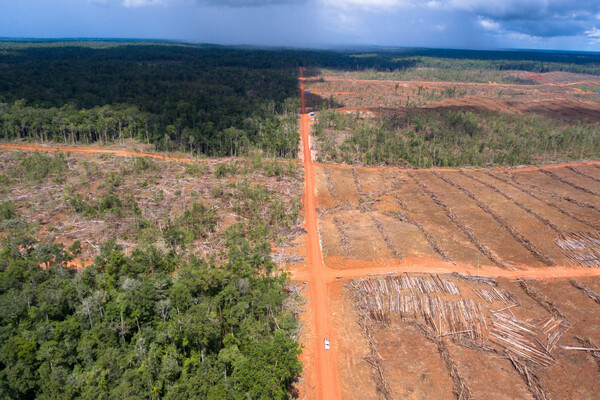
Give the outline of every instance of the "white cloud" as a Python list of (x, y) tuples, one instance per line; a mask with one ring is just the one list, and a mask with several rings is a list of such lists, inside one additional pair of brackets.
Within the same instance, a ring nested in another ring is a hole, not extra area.
[(585, 34), (587, 37), (596, 39), (596, 38), (600, 39), (600, 29), (593, 27), (595, 28), (585, 31)]
[(489, 31), (499, 31), (500, 29), (500, 25), (496, 22), (490, 19), (484, 18), (479, 18), (478, 22), (480, 26)]
[(132, 8), (139, 7), (157, 5), (164, 4), (164, 0), (123, 0), (123, 6)]

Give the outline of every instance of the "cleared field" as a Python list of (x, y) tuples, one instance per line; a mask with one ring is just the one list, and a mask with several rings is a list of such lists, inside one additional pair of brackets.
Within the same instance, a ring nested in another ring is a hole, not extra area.
[(309, 102), (317, 104), (324, 98), (331, 98), (342, 107), (342, 111), (351, 112), (362, 111), (366, 117), (383, 113), (401, 113), (411, 106), (429, 109), (461, 109), (475, 111), (488, 111), (512, 114), (535, 113), (568, 119), (587, 119), (591, 122), (600, 122), (600, 96), (593, 90), (582, 90), (581, 88), (595, 88), (600, 85), (598, 77), (578, 74), (558, 73), (536, 75), (532, 78), (526, 77), (540, 83), (535, 85), (459, 82), (409, 81), (366, 79), (358, 79), (359, 73), (346, 73), (342, 75), (324, 75), (314, 80), (308, 80), (307, 84), (311, 91)]
[[(344, 361), (339, 361), (342, 372), (342, 387), (357, 388), (345, 393), (343, 398), (353, 399), (400, 398), (430, 399), (461, 398), (473, 399), (594, 398), (599, 389), (598, 362), (594, 352), (573, 350), (564, 347), (591, 347), (598, 342), (598, 304), (568, 280), (542, 281), (532, 280), (520, 281), (452, 275), (407, 274), (382, 278), (367, 278), (350, 282), (334, 297), (334, 303), (347, 318), (349, 308), (354, 322), (349, 327), (341, 328), (340, 346), (346, 350)], [(599, 288), (600, 278), (588, 278), (574, 282), (589, 288)], [(365, 374), (365, 366), (370, 368), (372, 381), (358, 383), (356, 373), (360, 371)], [(513, 334), (507, 327), (518, 332), (518, 326), (528, 329)], [(451, 293), (443, 291), (442, 287), (451, 288)], [(349, 364), (347, 357), (354, 357), (354, 362)], [(352, 340), (362, 345), (352, 347)], [(362, 361), (357, 363), (360, 352)], [(352, 305), (362, 312), (357, 313)]]
[[(459, 398), (521, 399), (578, 398), (592, 399), (600, 388), (598, 373), (600, 353), (567, 349), (562, 347), (595, 347), (600, 341), (600, 277), (548, 280), (514, 280), (443, 275), (410, 274), (375, 277), (352, 281), (332, 294), (336, 330), (339, 334), (342, 398), (354, 399), (401, 398), (428, 399)], [(600, 224), (600, 200), (594, 191), (599, 189), (600, 169), (593, 164), (575, 164), (548, 168), (481, 170), (405, 170), (316, 166), (318, 201), (322, 208), (319, 224), (324, 260), (328, 268), (363, 270), (366, 277), (374, 266), (405, 266), (456, 264), (456, 270), (490, 266), (519, 270), (540, 268), (581, 269), (583, 264), (572, 258), (556, 241), (573, 232), (594, 237)], [(385, 281), (420, 278), (426, 281), (442, 280), (455, 286), (460, 294), (450, 294), (421, 285), (401, 288), (377, 289), (368, 296), (383, 296), (369, 304), (360, 286), (365, 279), (375, 285)], [(525, 341), (533, 350), (520, 348), (521, 333), (503, 332), (503, 317), (537, 333)], [(496, 289), (506, 297), (502, 300), (492, 294)], [(591, 240), (590, 254), (599, 251)], [(339, 288), (342, 281), (331, 287)]]
[[(316, 117), (314, 155), (323, 163), (310, 165), (315, 175), (316, 194), (318, 237), (322, 250), (318, 273), (330, 295), (333, 347), (340, 378), (340, 399), (595, 399), (600, 391), (600, 222), (600, 165), (598, 161), (557, 164), (568, 160), (595, 159), (600, 96), (580, 88), (595, 82), (576, 74), (542, 74), (522, 78), (536, 85), (510, 84), (373, 80), (359, 79), (355, 73), (333, 73), (305, 83), (311, 90), (309, 105), (316, 105), (325, 97), (331, 98), (325, 104), (340, 112), (357, 113), (356, 118), (331, 111)], [(581, 133), (578, 147), (536, 146), (548, 138), (523, 133), (527, 122), (536, 131), (570, 140), (573, 126)], [(475, 127), (470, 132), (460, 118), (437, 130), (436, 118), (453, 114), (445, 110), (471, 110)], [(555, 165), (509, 168), (412, 169), (408, 166), (551, 164)], [(497, 123), (514, 130), (516, 141), (495, 131), (480, 132)], [(421, 155), (441, 153), (454, 145), (458, 147), (433, 162), (421, 163)], [(526, 141), (532, 139), (524, 153), (535, 155), (530, 159), (521, 154), (511, 158), (510, 151)], [(481, 143), (464, 145), (464, 137), (486, 137)], [(300, 272), (292, 275), (299, 280), (311, 276)], [(469, 148), (482, 156), (469, 159)], [(498, 151), (507, 157), (488, 157)], [(527, 112), (537, 115), (513, 117)], [(463, 123), (463, 131), (452, 130)]]
[[(577, 165), (557, 168), (490, 171), (486, 170), (438, 171), (379, 171), (375, 169), (339, 168), (333, 166), (317, 167), (319, 201), (322, 206), (320, 224), (325, 259), (335, 257), (335, 266), (343, 265), (339, 258), (378, 262), (408, 262), (416, 258), (427, 258), (476, 265), (497, 265), (507, 268), (517, 268), (562, 266), (575, 267), (579, 265), (554, 242), (563, 234), (574, 232), (594, 233), (600, 225), (600, 200), (595, 192), (600, 186), (594, 179), (600, 179), (600, 170), (591, 165)], [(589, 177), (575, 173), (572, 169), (584, 171)], [(331, 180), (323, 178), (329, 173)]]
[[(173, 250), (201, 257), (216, 255), (224, 248), (224, 234), (235, 225), (250, 220), (260, 236), (259, 221), (270, 226), (273, 241), (282, 243), (284, 237), (291, 245), (302, 232), (299, 216), (302, 170), (291, 164), (275, 174), (271, 168), (280, 167), (275, 161), (257, 160), (197, 160), (172, 157), (165, 160), (158, 154), (143, 153), (144, 157), (135, 156), (136, 152), (94, 148), (71, 148), (67, 155), (23, 152), (9, 148), (0, 151), (2, 204), (11, 204), (15, 215), (14, 221), (1, 221), (0, 234), (6, 234), (24, 224), (31, 227), (36, 238), (43, 241), (60, 243), (68, 247), (76, 242), (80, 244), (80, 261), (87, 263), (97, 256), (101, 245), (108, 241), (113, 241), (124, 248), (125, 254), (131, 254), (135, 249), (153, 246), (161, 250)], [(302, 262), (302, 249), (292, 249), (290, 245), (278, 249), (273, 258), (281, 265)], [(295, 213), (294, 220), (285, 221), (273, 212), (278, 205), (285, 215), (289, 210)], [(186, 231), (171, 229), (178, 224), (184, 226)], [(32, 149), (46, 151), (52, 148), (39, 146)], [(55, 171), (49, 171), (49, 164)]]

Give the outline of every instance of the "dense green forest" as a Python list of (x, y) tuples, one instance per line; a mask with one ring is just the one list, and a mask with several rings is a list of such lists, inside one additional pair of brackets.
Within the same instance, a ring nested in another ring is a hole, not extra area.
[(293, 66), (282, 68), (265, 66), (267, 54), (253, 61), (254, 53), (249, 53), (244, 63), (238, 61), (234, 51), (204, 50), (171, 45), (137, 45), (95, 49), (84, 47), (36, 47), (10, 51), (0, 57), (0, 134), (6, 139), (21, 138), (38, 141), (56, 141), (74, 144), (95, 142), (106, 143), (128, 138), (155, 144), (158, 150), (177, 149), (216, 156), (245, 154), (252, 148), (262, 149), (268, 156), (293, 157), (297, 154), (297, 69)]
[(411, 166), (420, 168), (470, 166), (521, 165), (562, 161), (597, 157), (600, 152), (600, 127), (583, 122), (567, 122), (536, 115), (516, 115), (449, 110), (439, 111), (410, 110), (405, 115), (391, 115), (370, 119), (362, 119), (356, 114), (342, 114), (335, 111), (320, 112), (314, 130), (319, 146), (318, 156), (320, 161), (353, 164)]
[[(291, 337), (296, 328), (296, 320), (289, 308), (288, 295), (285, 291), (286, 278), (269, 259), (269, 246), (251, 245), (233, 231), (228, 236), (228, 261), (222, 264), (193, 258), (190, 262), (180, 258), (173, 252), (165, 253), (152, 247), (125, 256), (120, 247), (111, 242), (104, 244), (93, 265), (81, 272), (64, 268), (66, 262), (77, 255), (77, 244), (66, 250), (59, 244), (38, 243), (29, 236), (12, 234), (3, 239), (0, 254), (0, 398), (7, 399), (142, 399), (288, 399), (290, 386), (301, 370), (298, 343)], [(3, 205), (0, 213), (3, 220), (13, 218), (13, 213)]]

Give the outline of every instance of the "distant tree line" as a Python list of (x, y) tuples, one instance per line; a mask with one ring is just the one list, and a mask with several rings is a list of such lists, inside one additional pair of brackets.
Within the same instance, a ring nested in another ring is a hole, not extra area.
[(316, 74), (320, 68), (387, 71), (402, 71), (422, 67), (461, 70), (526, 70), (536, 72), (555, 70), (600, 74), (600, 56), (594, 53), (542, 52), (507, 52), (407, 49), (400, 51), (384, 51), (377, 49), (330, 51), (304, 50), (276, 50), (168, 43), (101, 41), (0, 41), (0, 138), (7, 140), (19, 139), (62, 142), (74, 144), (103, 143), (130, 138), (154, 144), (158, 150), (180, 150), (214, 156), (241, 155), (258, 148), (270, 156), (294, 158), (297, 154), (299, 137), (296, 124), (297, 97), (297, 66), (308, 66), (307, 75)]
[(85, 47), (35, 47), (19, 51), (20, 56), (8, 55), (0, 57), (0, 117), (0, 135), (5, 139), (49, 140), (75, 144), (97, 142), (105, 143), (126, 138), (132, 138), (154, 144), (159, 151), (176, 149), (215, 156), (244, 154), (252, 148), (264, 150), (269, 156), (296, 157), (298, 137), (296, 119), (297, 99), (297, 69), (263, 67), (261, 60), (254, 62), (252, 52), (246, 58), (246, 67), (232, 65), (227, 59), (234, 50), (223, 54), (163, 45), (92, 49)]

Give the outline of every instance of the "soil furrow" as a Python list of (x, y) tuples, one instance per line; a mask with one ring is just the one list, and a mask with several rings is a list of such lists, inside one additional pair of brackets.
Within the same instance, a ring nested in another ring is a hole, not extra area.
[(545, 204), (546, 205), (551, 207), (580, 223), (584, 224), (592, 228), (597, 229), (599, 228), (599, 226), (588, 221), (580, 218), (568, 211), (548, 201), (544, 198), (536, 194), (531, 190), (526, 188), (522, 185), (514, 183), (507, 179), (502, 178), (489, 172), (488, 170), (484, 172), (489, 176), (513, 187), (520, 191)]
[(491, 261), (498, 266), (502, 268), (511, 269), (511, 267), (494, 255), (485, 244), (482, 243), (475, 235), (472, 230), (463, 223), (452, 211), (448, 206), (444, 203), (422, 182), (417, 179), (412, 172), (407, 172), (408, 176), (418, 185), (420, 189), (424, 192), (439, 206), (440, 206), (446, 215), (469, 239), (480, 251), (483, 254)]
[(430, 172), (440, 179), (461, 191), (475, 202), (478, 207), (489, 214), (506, 230), (520, 243), (539, 260), (550, 266), (555, 266), (556, 264), (553, 260), (543, 254), (538, 250), (535, 247), (532, 243), (512, 226), (501, 216), (480, 200), (470, 191), (461, 185), (454, 182), (450, 179), (435, 171)]
[(561, 182), (574, 188), (595, 196), (600, 196), (600, 193), (596, 192), (584, 187), (578, 185), (569, 181), (549, 170), (545, 169), (540, 169), (539, 171)]

